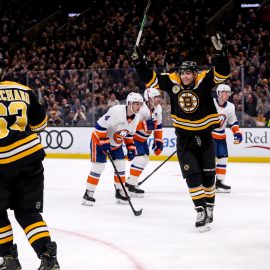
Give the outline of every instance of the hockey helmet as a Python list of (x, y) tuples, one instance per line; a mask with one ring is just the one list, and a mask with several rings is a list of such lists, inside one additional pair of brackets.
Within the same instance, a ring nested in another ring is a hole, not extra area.
[(143, 97), (138, 93), (132, 92), (130, 93), (129, 93), (127, 97), (126, 102), (127, 105), (131, 104), (135, 102), (138, 102), (143, 103)]
[(194, 72), (198, 72), (198, 66), (196, 62), (192, 61), (184, 61), (179, 68), (179, 71), (180, 73), (186, 71), (190, 71), (194, 73)]
[(226, 91), (224, 92), (229, 92), (231, 95), (231, 87), (229, 85), (223, 84), (219, 84), (217, 88), (216, 89), (217, 96), (220, 96), (221, 92)]
[(147, 88), (144, 92), (144, 98), (147, 102), (149, 99), (149, 98), (153, 99), (154, 97), (159, 96), (160, 96), (160, 93), (158, 89), (154, 88)]
[(1, 81), (4, 77), (6, 69), (6, 65), (3, 57), (1, 55), (0, 57), (0, 79)]

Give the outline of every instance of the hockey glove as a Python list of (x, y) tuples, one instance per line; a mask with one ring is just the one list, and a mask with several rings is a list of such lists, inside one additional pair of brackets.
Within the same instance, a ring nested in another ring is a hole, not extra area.
[(108, 137), (106, 138), (100, 138), (99, 141), (99, 145), (104, 154), (107, 154), (108, 150), (109, 152), (111, 148), (110, 145), (110, 141)]
[(238, 144), (241, 143), (243, 138), (242, 137), (242, 133), (240, 132), (236, 132), (234, 135), (234, 144)]
[(132, 62), (135, 67), (138, 65), (139, 65), (143, 62), (146, 62), (145, 57), (142, 52), (139, 48), (140, 47), (134, 46), (128, 51), (128, 56), (129, 58)]
[(211, 37), (211, 40), (214, 47), (215, 47), (217, 57), (218, 56), (226, 56), (228, 52), (227, 44), (226, 35), (221, 32), (217, 32), (214, 36)]
[(160, 155), (163, 150), (163, 141), (154, 141), (152, 148), (152, 149), (154, 152), (156, 156)]
[(144, 129), (146, 132), (149, 131), (155, 130), (157, 125), (156, 122), (156, 120), (150, 119), (148, 120), (147, 120), (143, 122), (144, 128)]
[(134, 145), (128, 145), (127, 148), (127, 156), (129, 161), (132, 161), (134, 158), (136, 154), (136, 146)]

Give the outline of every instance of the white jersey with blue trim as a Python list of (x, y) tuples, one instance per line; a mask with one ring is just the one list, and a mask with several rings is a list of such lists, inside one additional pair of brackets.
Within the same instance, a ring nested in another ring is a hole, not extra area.
[[(156, 121), (157, 127), (159, 127), (162, 123), (162, 109), (161, 105), (157, 104), (159, 105), (155, 106), (153, 111), (151, 111), (145, 102), (144, 102), (142, 107), (138, 114), (139, 114), (140, 118), (140, 121), (144, 121), (152, 119)], [(148, 132), (141, 128), (139, 130), (138, 128), (134, 137), (136, 140), (143, 141), (147, 140), (147, 138), (151, 135), (152, 131), (148, 131)]]
[(138, 114), (140, 115), (140, 121), (148, 120), (152, 118), (157, 121), (157, 125), (161, 124), (162, 122), (162, 109), (161, 105), (157, 104), (159, 105), (155, 106), (153, 111), (151, 111), (145, 102), (144, 102), (142, 107)]
[[(218, 113), (221, 117), (222, 119), (222, 123), (221, 127), (215, 129), (214, 131), (221, 131), (226, 129), (227, 125), (231, 125), (229, 126), (233, 125), (236, 121), (237, 123), (237, 118), (235, 112), (235, 108), (234, 104), (228, 101), (223, 104), (225, 105), (220, 106), (218, 103), (217, 99), (214, 98), (214, 103), (216, 107)], [(222, 117), (223, 115), (223, 119)]]
[(127, 117), (127, 109), (126, 105), (115, 105), (109, 109), (107, 113), (102, 116), (97, 122), (99, 126), (105, 129), (106, 129), (108, 137), (109, 137), (111, 146), (115, 147), (118, 146), (122, 145), (123, 141), (124, 138), (128, 135), (132, 135), (135, 133), (137, 125), (138, 125), (140, 118), (139, 114), (135, 114), (135, 116), (133, 120), (129, 120)]

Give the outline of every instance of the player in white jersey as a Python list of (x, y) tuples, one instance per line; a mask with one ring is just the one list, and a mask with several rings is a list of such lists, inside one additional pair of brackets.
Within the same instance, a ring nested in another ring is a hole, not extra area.
[(137, 151), (136, 155), (132, 162), (130, 170), (130, 175), (127, 179), (126, 184), (131, 196), (136, 197), (143, 197), (144, 191), (138, 187), (138, 180), (145, 167), (146, 167), (149, 161), (149, 146), (147, 142), (148, 137), (154, 132), (154, 140), (152, 149), (153, 149), (155, 154), (158, 155), (162, 152), (163, 148), (162, 131), (162, 108), (160, 104), (161, 99), (159, 90), (155, 88), (149, 88), (145, 90), (144, 95), (145, 102), (142, 107), (139, 113), (140, 117), (140, 121), (137, 127), (137, 131), (134, 135), (134, 142), (136, 146)]
[(242, 134), (239, 129), (239, 125), (235, 113), (235, 105), (228, 101), (228, 99), (231, 94), (231, 90), (230, 86), (224, 84), (220, 84), (216, 89), (217, 97), (214, 101), (215, 105), (220, 116), (223, 120), (220, 127), (213, 130), (212, 135), (214, 141), (216, 153), (217, 160), (216, 169), (216, 188), (217, 192), (230, 193), (231, 187), (223, 183), (225, 179), (227, 162), (228, 160), (228, 151), (227, 146), (225, 129), (228, 124), (234, 135), (234, 144), (238, 144), (242, 142)]
[[(127, 105), (116, 105), (110, 108), (107, 113), (102, 116), (97, 122), (91, 138), (90, 148), (92, 165), (87, 180), (86, 191), (83, 197), (83, 205), (92, 206), (96, 200), (93, 196), (95, 189), (99, 181), (101, 174), (105, 168), (107, 154), (109, 151), (123, 183), (125, 183), (125, 156), (123, 150), (123, 141), (127, 148), (127, 154), (129, 161), (134, 158), (136, 151), (136, 147), (134, 143), (133, 137), (140, 119), (139, 112), (143, 103), (143, 98), (139, 93), (131, 92), (127, 98)], [(115, 196), (118, 203), (128, 204), (127, 198), (122, 188), (116, 172), (114, 172), (114, 181), (116, 192)]]

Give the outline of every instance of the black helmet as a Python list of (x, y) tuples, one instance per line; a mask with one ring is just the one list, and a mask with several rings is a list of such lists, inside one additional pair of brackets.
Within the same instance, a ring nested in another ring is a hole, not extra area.
[(181, 72), (186, 71), (197, 72), (198, 70), (198, 66), (196, 62), (192, 61), (184, 61), (181, 65), (179, 69), (180, 74)]
[(0, 56), (0, 79), (1, 81), (4, 77), (6, 68), (6, 65), (3, 57)]

